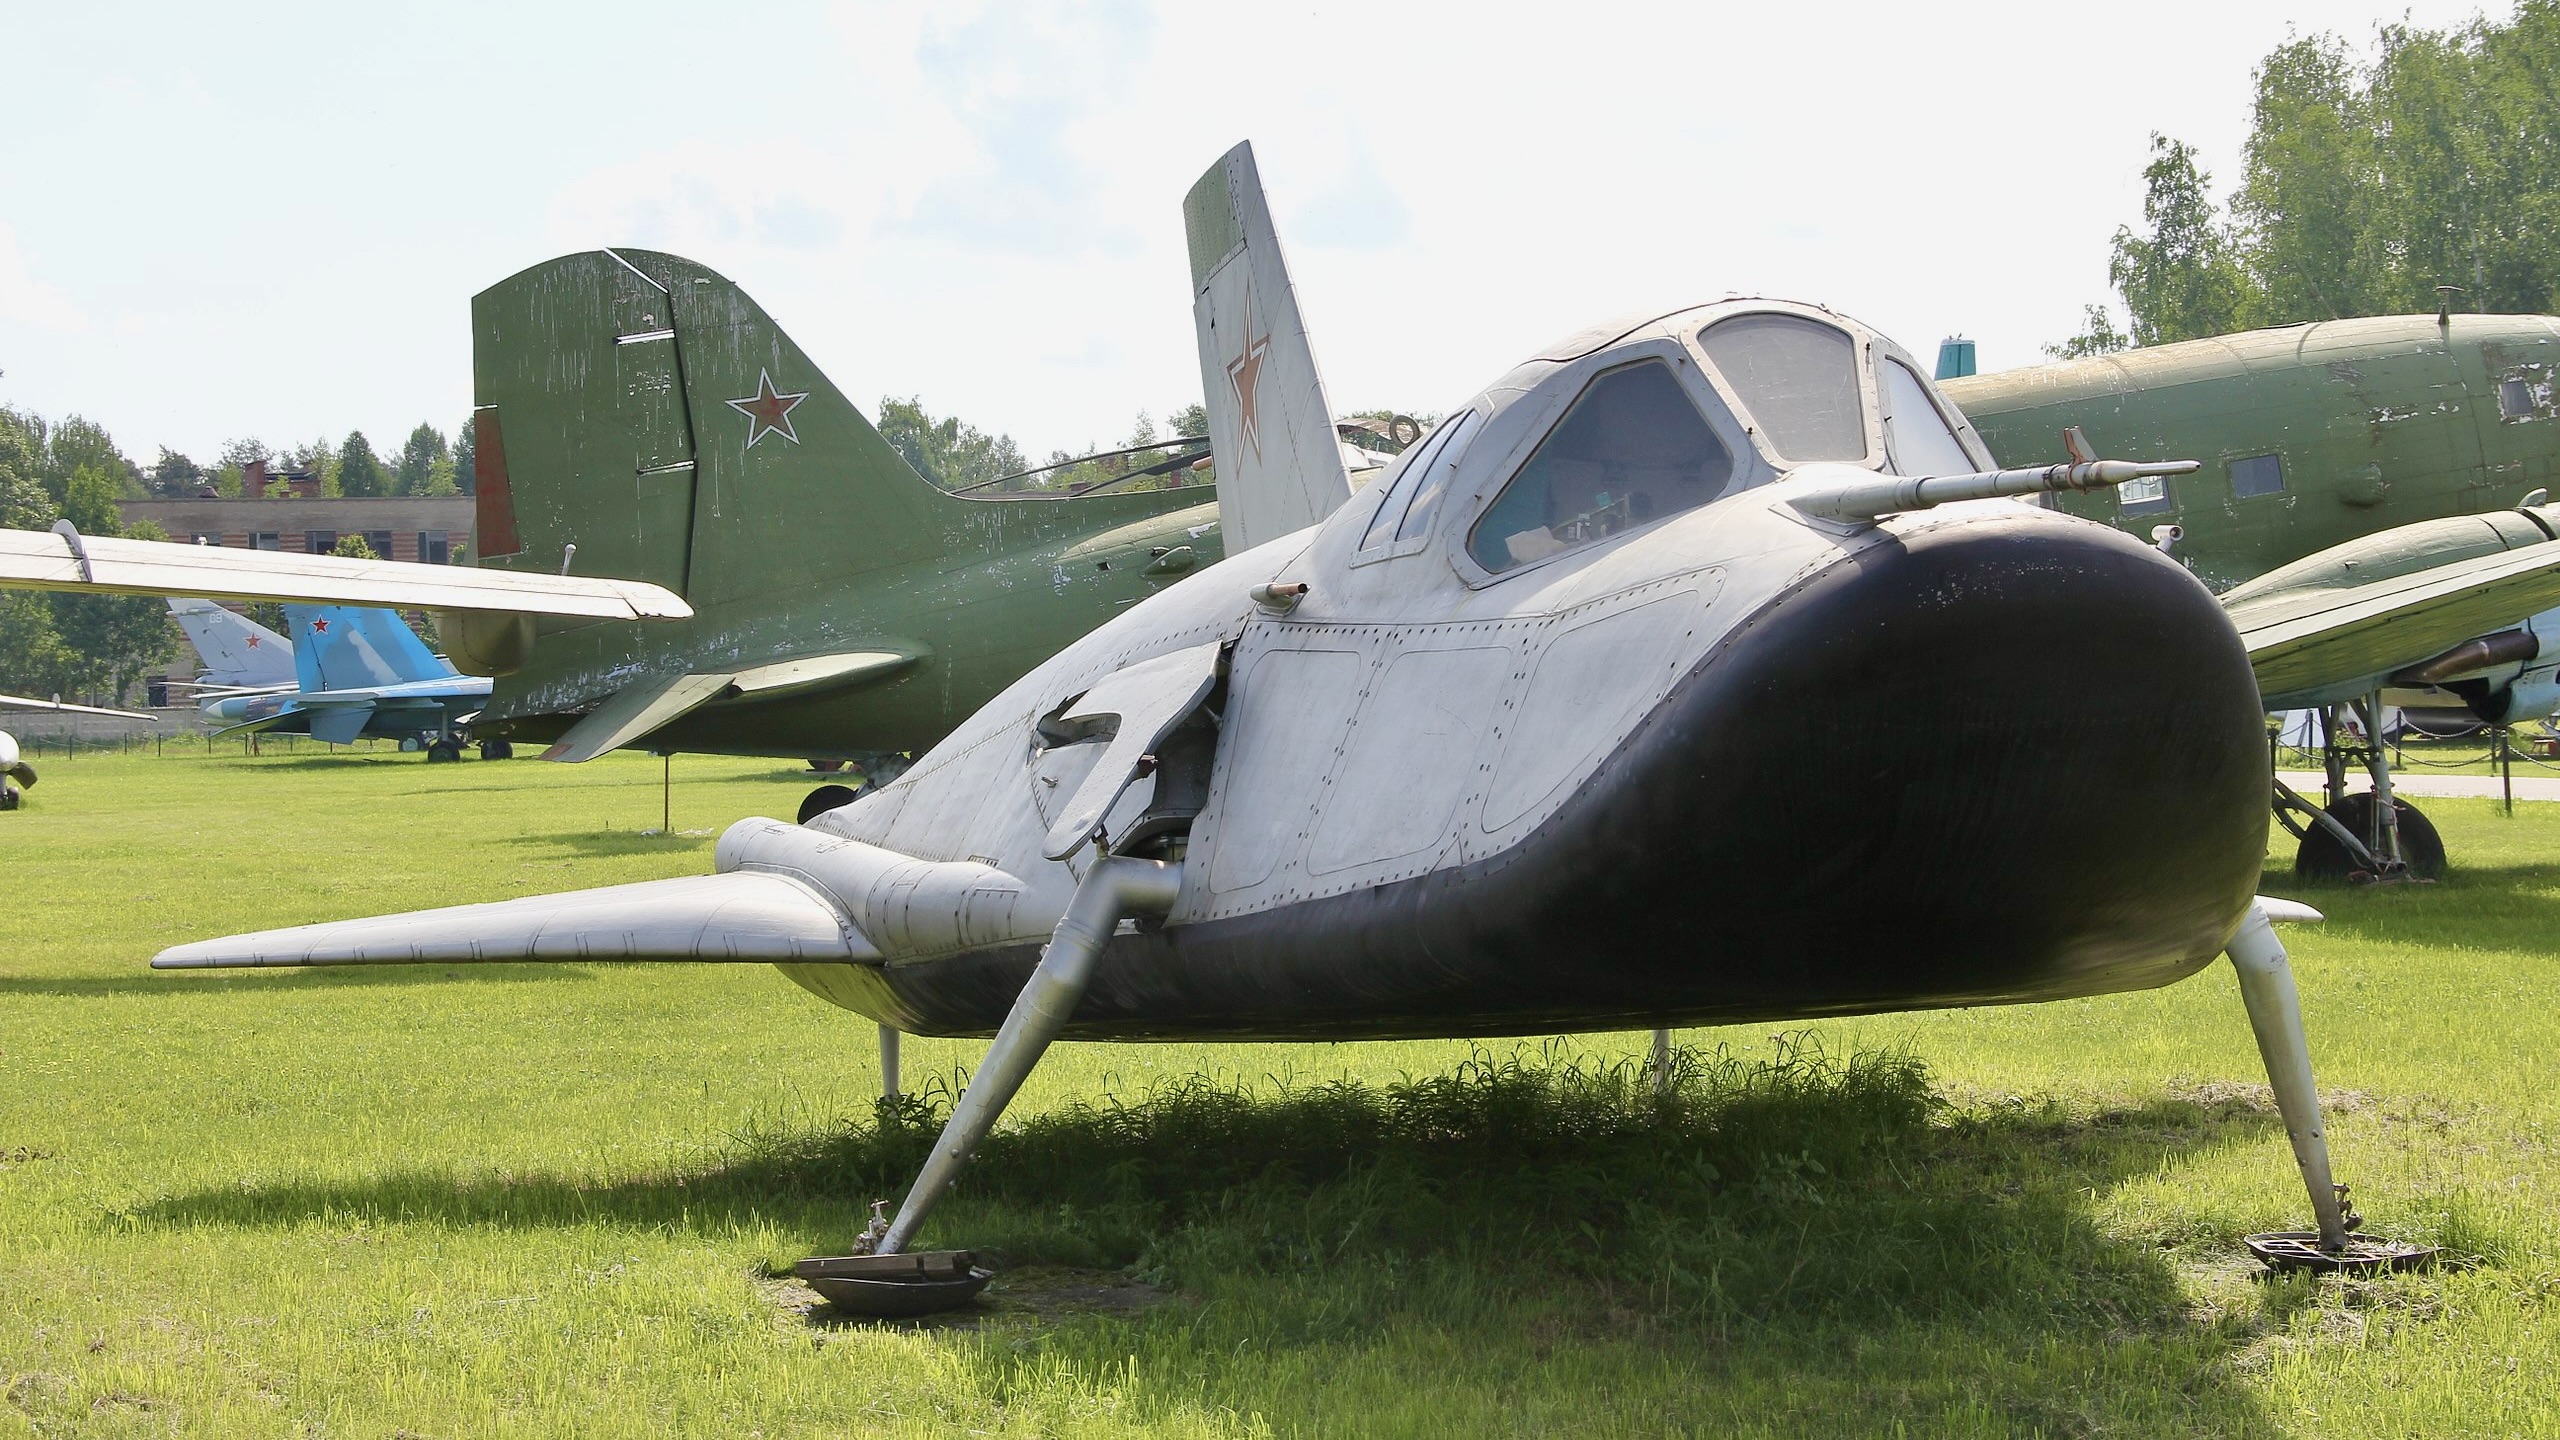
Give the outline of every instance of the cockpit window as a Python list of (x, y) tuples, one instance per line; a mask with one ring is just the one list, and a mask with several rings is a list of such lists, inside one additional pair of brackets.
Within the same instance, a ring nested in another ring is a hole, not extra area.
[(1469, 553), (1488, 571), (1497, 573), (1718, 499), (1734, 480), (1734, 459), (1664, 362), (1648, 359), (1606, 371), (1592, 381), (1476, 523), (1469, 537)]
[(1464, 420), (1473, 418), (1470, 412), (1458, 419), (1443, 424), (1418, 446), (1409, 447), (1399, 456), (1387, 482), (1386, 492), (1364, 533), (1359, 548), (1366, 551), (1394, 537), (1418, 486), (1425, 482), (1432, 463)]
[(1701, 332), (1700, 344), (1776, 451), (1790, 461), (1863, 461), (1868, 451), (1859, 385), (1855, 342), (1836, 327), (1794, 315), (1761, 312), (1721, 321)]
[(1899, 361), (1887, 357), (1879, 367), (1888, 467), (1894, 474), (1916, 477), (1970, 474), (1977, 468), (1915, 372)]

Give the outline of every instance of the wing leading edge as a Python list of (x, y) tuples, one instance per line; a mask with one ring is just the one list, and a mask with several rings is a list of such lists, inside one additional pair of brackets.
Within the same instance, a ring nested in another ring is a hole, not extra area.
[(458, 613), (510, 614), (604, 620), (679, 619), (692, 615), (689, 604), (669, 590), (646, 582), (287, 553), (78, 535), (64, 526), (50, 532), (0, 529), (0, 587), (162, 597), (173, 595), (235, 600), (367, 605)]
[(2244, 640), (2267, 707), (2281, 710), (2363, 694), (2391, 672), (2435, 656), (2466, 640), (2511, 626), (2521, 618), (2560, 604), (2560, 543), (2459, 560), (2356, 586), (2232, 594), (2225, 607)]

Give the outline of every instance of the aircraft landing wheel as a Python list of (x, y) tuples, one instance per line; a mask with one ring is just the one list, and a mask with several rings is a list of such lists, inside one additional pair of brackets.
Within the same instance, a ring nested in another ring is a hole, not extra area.
[(512, 745), (510, 741), (499, 739), (478, 742), (478, 747), (481, 760), (507, 760), (513, 757)]
[(429, 744), (426, 748), (427, 763), (448, 763), (459, 762), (461, 758), (461, 742), (448, 739), (439, 739)]
[(424, 742), (413, 736), (400, 738), (399, 745), (400, 750), (405, 753), (414, 752), (424, 748)]
[(838, 784), (830, 784), (815, 788), (804, 799), (797, 814), (797, 823), (804, 825), (817, 816), (849, 803), (858, 797), (858, 792), (853, 788)]
[[(2444, 843), (2431, 821), (2405, 799), (2395, 795), (2392, 802), (2403, 856), (2408, 864), (2408, 879), (2439, 880), (2448, 868)], [(2368, 879), (2359, 863), (2325, 827), (2311, 825), (2299, 843), (2295, 865), (2296, 878), (2332, 880)], [(2349, 795), (2327, 811), (2357, 837), (2367, 836), (2373, 815), (2373, 795), (2367, 792)]]
[(22, 794), (15, 786), (0, 780), (0, 811), (13, 811), (21, 808)]

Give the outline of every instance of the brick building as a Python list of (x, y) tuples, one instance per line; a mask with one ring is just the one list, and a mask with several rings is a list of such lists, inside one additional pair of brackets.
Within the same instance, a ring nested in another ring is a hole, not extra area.
[(178, 543), (199, 540), (228, 547), (327, 554), (347, 535), (363, 535), (381, 558), (449, 564), (463, 557), (472, 539), (475, 501), (469, 496), (358, 498), (276, 498), (276, 486), (261, 499), (209, 497), (123, 501), (119, 507), (126, 524), (149, 519)]

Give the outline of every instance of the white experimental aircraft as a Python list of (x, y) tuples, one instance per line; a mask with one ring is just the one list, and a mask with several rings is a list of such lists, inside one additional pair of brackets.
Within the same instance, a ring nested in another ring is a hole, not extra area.
[(2406, 1253), (2356, 1237), (2330, 1173), (2292, 978), (2269, 924), (2289, 907), (2252, 898), (2266, 842), (2265, 738), (2248, 653), (2211, 593), (2160, 552), (2112, 529), (2012, 499), (2187, 469), (2092, 459), (2003, 471), (1899, 345), (1819, 305), (1741, 299), (1610, 321), (1561, 340), (1503, 372), (1354, 498), (1248, 147), (1214, 165), (1185, 200), (1200, 347), (1228, 528), (1260, 542), (1133, 606), (1015, 683), (895, 781), (803, 825), (749, 818), (721, 838), (716, 874), (195, 942), (162, 953), (159, 968), (557, 960), (772, 962), (809, 991), (903, 1032), (996, 1037), (902, 1208), (851, 1257), (805, 1263), (813, 1283), (853, 1308), (919, 1309), (984, 1283), (965, 1252), (911, 1252), (925, 1218), (1052, 1040), (1486, 1036), (1718, 1023), (2056, 999), (2165, 985), (2231, 955), (2319, 1225), (2262, 1241), (2273, 1253), (2333, 1266)]

